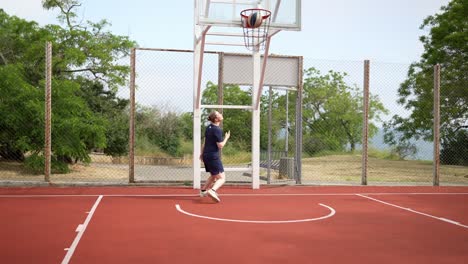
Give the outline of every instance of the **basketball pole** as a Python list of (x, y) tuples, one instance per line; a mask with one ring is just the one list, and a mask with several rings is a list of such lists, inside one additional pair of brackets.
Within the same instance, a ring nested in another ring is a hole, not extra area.
[(268, 56), (271, 35), (266, 38), (265, 48), (263, 56), (263, 62), (261, 58), (259, 42), (253, 50), (252, 54), (253, 68), (252, 103), (252, 164), (252, 189), (260, 189), (260, 176), (259, 178), (260, 170), (260, 104), (261, 96), (263, 88), (264, 79)]
[(259, 189), (260, 187), (259, 172), (260, 174), (260, 110), (257, 103), (260, 99), (258, 95), (261, 89), (260, 85), (261, 73), (262, 68), (261, 65), (261, 58), (259, 50), (255, 49), (252, 54), (253, 60), (253, 74), (252, 97), (252, 162), (252, 189)]
[(203, 62), (205, 45), (205, 41), (206, 35), (211, 26), (202, 27), (195, 25), (194, 30), (194, 86), (193, 119), (193, 166), (193, 189), (201, 189), (201, 162), (199, 158), (201, 153), (201, 113), (202, 115), (201, 106), (201, 85)]
[(267, 36), (265, 45), (265, 49), (263, 55), (263, 60), (262, 62), (258, 44), (257, 46), (252, 52), (253, 64), (252, 109), (252, 177), (252, 189), (260, 189), (260, 176), (259, 178), (260, 170), (260, 104), (261, 96), (263, 88), (265, 73), (268, 57), (271, 36)]

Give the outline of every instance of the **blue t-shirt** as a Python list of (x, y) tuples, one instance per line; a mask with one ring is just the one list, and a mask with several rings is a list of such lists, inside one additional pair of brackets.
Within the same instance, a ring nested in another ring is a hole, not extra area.
[(204, 153), (218, 153), (219, 149), (217, 143), (223, 141), (222, 135), (222, 131), (220, 127), (212, 124), (211, 124), (209, 125), (208, 125), (205, 131), (205, 136)]

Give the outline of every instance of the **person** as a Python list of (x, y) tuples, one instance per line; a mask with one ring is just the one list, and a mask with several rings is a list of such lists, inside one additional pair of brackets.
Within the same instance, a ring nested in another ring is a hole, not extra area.
[(223, 120), (223, 115), (217, 111), (214, 111), (209, 114), (208, 119), (210, 123), (207, 127), (205, 133), (205, 138), (201, 153), (200, 158), (204, 163), (205, 167), (205, 171), (210, 173), (210, 175), (206, 181), (200, 192), (200, 197), (208, 196), (216, 202), (220, 202), (220, 199), (217, 193), (217, 191), (225, 182), (224, 168), (220, 156), (220, 151), (226, 144), (230, 136), (230, 131), (226, 132), (224, 138), (222, 136), (223, 131), (220, 127), (220, 124)]

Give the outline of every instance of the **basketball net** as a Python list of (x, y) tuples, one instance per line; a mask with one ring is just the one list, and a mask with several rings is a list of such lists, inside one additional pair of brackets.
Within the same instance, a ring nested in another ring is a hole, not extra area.
[(241, 24), (243, 28), (244, 38), (244, 43), (246, 48), (252, 51), (257, 51), (265, 49), (265, 44), (268, 34), (271, 18), (271, 12), (264, 9), (257, 9), (246, 9), (241, 12)]

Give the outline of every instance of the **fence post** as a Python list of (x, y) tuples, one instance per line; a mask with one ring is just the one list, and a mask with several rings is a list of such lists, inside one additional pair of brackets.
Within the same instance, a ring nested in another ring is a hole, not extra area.
[(45, 176), (44, 180), (47, 182), (50, 182), (51, 165), (51, 86), (52, 64), (52, 42), (46, 42), (46, 49), (45, 51), (46, 55), (46, 59), (45, 86), (45, 150), (44, 148), (45, 165), (44, 172)]
[[(219, 51), (218, 56), (218, 96), (217, 101), (218, 99), (218, 105), (223, 105), (224, 103), (224, 77), (223, 79), (224, 73), (224, 53)], [(223, 115), (224, 114), (223, 107), (219, 108), (218, 107), (218, 112), (222, 114)], [(221, 148), (218, 153), (222, 156), (223, 152)], [(223, 129), (223, 122), (220, 123), (220, 128)]]
[(295, 142), (296, 144), (295, 157), (295, 174), (294, 176), (296, 184), (302, 184), (302, 146), (303, 140), (302, 121), (303, 117), (302, 113), (303, 101), (303, 58), (301, 55), (298, 59), (298, 81), (296, 105), (296, 118), (295, 122), (296, 126)]
[(364, 64), (364, 76), (363, 99), (363, 121), (362, 144), (362, 166), (361, 185), (367, 185), (368, 163), (368, 122), (369, 100), (369, 89), (370, 67), (370, 61), (365, 59)]
[(135, 153), (134, 155), (135, 143), (135, 66), (136, 48), (131, 48), (130, 65), (131, 69), (130, 74), (130, 121), (129, 127), (130, 125), (129, 145), (129, 183), (135, 183), (134, 174), (134, 159)]
[(433, 129), (434, 139), (434, 143), (433, 150), (434, 148), (433, 163), (433, 186), (439, 186), (440, 166), (440, 65), (436, 64), (434, 67), (434, 105), (433, 111), (434, 125)]
[[(218, 105), (223, 105), (224, 101), (224, 77), (223, 79), (224, 73), (224, 54), (225, 53), (221, 52), (219, 53), (218, 54), (218, 101)], [(224, 114), (223, 109), (222, 107), (218, 109), (218, 111), (219, 113)], [(223, 124), (221, 121), (220, 127), (223, 128)]]
[(272, 86), (269, 86), (269, 94), (268, 113), (268, 137), (267, 156), (267, 184), (271, 184), (271, 155), (272, 147), (271, 149), (272, 139), (271, 127), (272, 121), (272, 94), (273, 96)]

